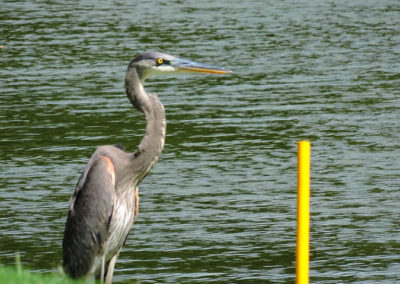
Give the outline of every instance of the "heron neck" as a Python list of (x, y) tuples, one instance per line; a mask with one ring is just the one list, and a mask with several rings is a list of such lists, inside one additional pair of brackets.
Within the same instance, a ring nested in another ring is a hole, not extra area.
[(131, 69), (127, 71), (126, 80), (126, 93), (133, 106), (140, 111), (144, 113), (146, 120), (146, 129), (145, 134), (137, 149), (132, 156), (132, 167), (134, 178), (135, 187), (138, 185), (157, 163), (164, 146), (165, 137), (166, 123), (164, 108), (157, 96), (153, 94), (149, 94), (144, 90), (143, 85), (135, 69)]

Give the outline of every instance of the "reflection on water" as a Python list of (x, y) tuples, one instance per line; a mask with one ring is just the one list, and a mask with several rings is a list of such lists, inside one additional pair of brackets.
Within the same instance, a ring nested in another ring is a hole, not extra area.
[(158, 166), (141, 186), (141, 213), (116, 266), (115, 281), (137, 280), (145, 282), (219, 282), (294, 283), (296, 193), (296, 141), (309, 138), (312, 144), (312, 201), (311, 278), (313, 283), (392, 283), (399, 280), (400, 258), (398, 209), (400, 200), (399, 107), (400, 69), (397, 63), (400, 50), (400, 6), (396, 1), (322, 2), (219, 2), (201, 0), (170, 3), (98, 2), (64, 3), (39, 2), (31, 3), (7, 2), (2, 5), (1, 55), (0, 156), (0, 260), (2, 264), (13, 265), (15, 252), (19, 250), (24, 265), (38, 271), (54, 271), (61, 262), (61, 244), (68, 200), (81, 171), (97, 145), (121, 143), (132, 152), (143, 135), (144, 123), (142, 115), (131, 108), (124, 94), (124, 73), (131, 58), (146, 50), (159, 50), (185, 58), (226, 67), (235, 72), (228, 76), (191, 76), (154, 78), (147, 82), (148, 91), (157, 92), (165, 105), (168, 123), (166, 146)]

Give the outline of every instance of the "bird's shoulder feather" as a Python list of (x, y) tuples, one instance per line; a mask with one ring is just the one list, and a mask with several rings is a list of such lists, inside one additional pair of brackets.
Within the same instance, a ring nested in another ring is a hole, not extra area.
[(115, 173), (114, 164), (109, 156), (94, 153), (81, 177), (70, 201), (70, 209), (68, 214), (63, 243), (64, 252), (63, 261), (63, 265), (70, 275), (78, 277), (84, 276), (92, 270), (95, 257), (100, 254), (104, 243), (108, 236), (108, 230), (113, 211), (115, 196)]

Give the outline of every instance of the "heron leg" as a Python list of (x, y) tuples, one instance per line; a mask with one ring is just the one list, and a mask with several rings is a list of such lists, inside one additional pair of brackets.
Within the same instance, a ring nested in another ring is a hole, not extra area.
[(114, 270), (114, 268), (117, 258), (119, 254), (119, 252), (115, 254), (109, 262), (106, 277), (105, 282), (106, 284), (110, 284), (112, 283), (112, 279)]
[(103, 255), (101, 262), (100, 275), (100, 279), (101, 283), (104, 283), (104, 278), (105, 262), (105, 255)]

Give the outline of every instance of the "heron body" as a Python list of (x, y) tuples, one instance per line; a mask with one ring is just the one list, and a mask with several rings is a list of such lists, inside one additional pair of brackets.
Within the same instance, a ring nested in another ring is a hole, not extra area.
[(126, 93), (132, 105), (138, 110), (144, 113), (146, 120), (146, 128), (144, 136), (135, 153), (128, 153), (118, 146), (102, 146), (96, 149), (79, 179), (74, 192), (70, 199), (68, 215), (64, 233), (63, 246), (63, 269), (71, 278), (90, 277), (95, 276), (103, 282), (111, 283), (115, 263), (120, 251), (139, 212), (139, 191), (138, 186), (156, 164), (164, 146), (166, 123), (164, 108), (157, 95), (148, 93), (143, 89), (143, 83), (147, 77), (156, 74), (174, 72), (203, 72), (223, 74), (229, 72), (220, 68), (201, 64), (176, 58), (170, 55), (158, 52), (148, 52), (140, 55), (131, 61), (126, 72), (125, 83)]

